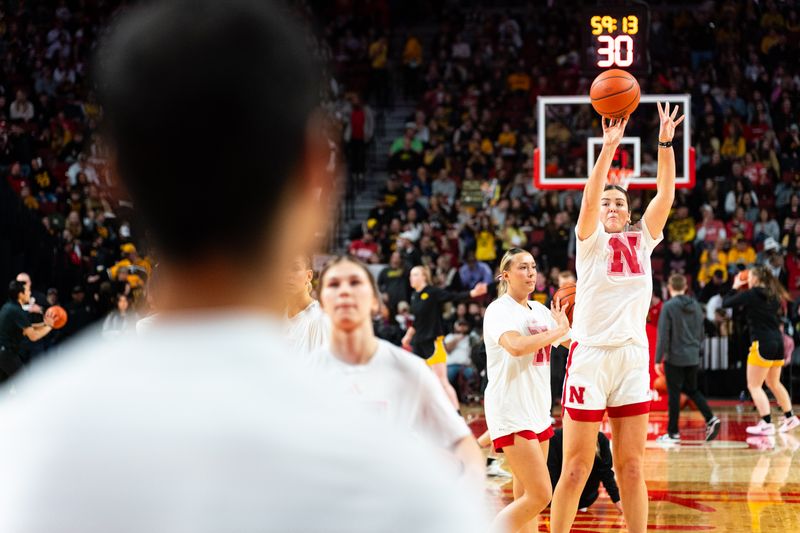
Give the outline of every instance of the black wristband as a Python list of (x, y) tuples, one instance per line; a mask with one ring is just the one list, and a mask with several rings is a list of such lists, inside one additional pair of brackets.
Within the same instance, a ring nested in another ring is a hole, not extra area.
[(671, 141), (663, 142), (659, 141), (658, 144), (659, 147), (669, 148), (672, 147), (672, 143)]

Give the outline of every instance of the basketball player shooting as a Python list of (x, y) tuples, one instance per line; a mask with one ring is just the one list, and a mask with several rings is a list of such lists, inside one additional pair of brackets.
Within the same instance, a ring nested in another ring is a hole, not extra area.
[(574, 341), (569, 357), (563, 395), (564, 417), (564, 443), (563, 474), (556, 487), (551, 509), (551, 532), (567, 533), (574, 520), (581, 492), (592, 469), (597, 431), (607, 409), (611, 423), (614, 465), (618, 478), (624, 516), (630, 533), (643, 533), (647, 528), (648, 498), (643, 472), (643, 464), (650, 404), (648, 343), (645, 331), (646, 317), (652, 293), (651, 253), (663, 238), (662, 234), (675, 194), (676, 165), (672, 142), (676, 127), (685, 117), (676, 118), (679, 107), (672, 109), (667, 102), (664, 107), (658, 104), (660, 123), (658, 143), (657, 192), (638, 224), (632, 226), (628, 191), (618, 183), (607, 183), (607, 177), (616, 151), (623, 137), (628, 118), (603, 119), (603, 147), (586, 184), (576, 230), (577, 238), (576, 270), (578, 279), (572, 337)]

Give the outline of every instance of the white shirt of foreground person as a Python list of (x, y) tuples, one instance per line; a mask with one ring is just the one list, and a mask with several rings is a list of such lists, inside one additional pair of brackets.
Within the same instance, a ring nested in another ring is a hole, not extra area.
[(422, 359), (379, 338), (376, 351), (369, 361), (362, 365), (353, 365), (340, 360), (327, 348), (322, 348), (310, 354), (309, 359), (312, 369), (329, 378), (331, 385), (342, 393), (344, 397), (353, 400), (367, 411), (377, 415), (396, 428), (413, 432), (417, 436), (425, 438), (432, 444), (449, 450), (462, 439), (472, 434), (470, 429), (448, 400), (440, 383)]
[(125, 533), (406, 532), (485, 532), (486, 522), (480, 494), (470, 494), (447, 476), (445, 467), (434, 460), (435, 450), (375, 420), (348, 412), (298, 364), (287, 358), (280, 323), (258, 315), (233, 314), (164, 318), (146, 335), (111, 344), (86, 335), (59, 356), (35, 366), (24, 378), (13, 382), (18, 394), (0, 401), (0, 531), (11, 533)]

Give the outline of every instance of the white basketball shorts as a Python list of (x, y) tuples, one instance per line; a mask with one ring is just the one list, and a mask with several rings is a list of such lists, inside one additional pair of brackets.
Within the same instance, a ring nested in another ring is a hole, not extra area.
[(602, 421), (606, 408), (610, 417), (615, 418), (645, 414), (649, 412), (651, 399), (650, 394), (649, 354), (647, 347), (631, 344), (618, 347), (606, 347), (584, 346), (574, 341), (569, 353), (562, 397), (562, 406), (572, 420), (592, 422)]

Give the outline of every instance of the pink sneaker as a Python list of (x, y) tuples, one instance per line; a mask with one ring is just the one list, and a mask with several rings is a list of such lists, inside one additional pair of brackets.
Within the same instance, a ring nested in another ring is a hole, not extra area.
[(765, 422), (762, 418), (755, 426), (746, 427), (746, 432), (753, 435), (766, 436), (771, 436), (776, 433), (774, 424)]
[(784, 419), (779, 428), (778, 432), (784, 433), (792, 430), (800, 426), (800, 420), (795, 414), (794, 416)]

